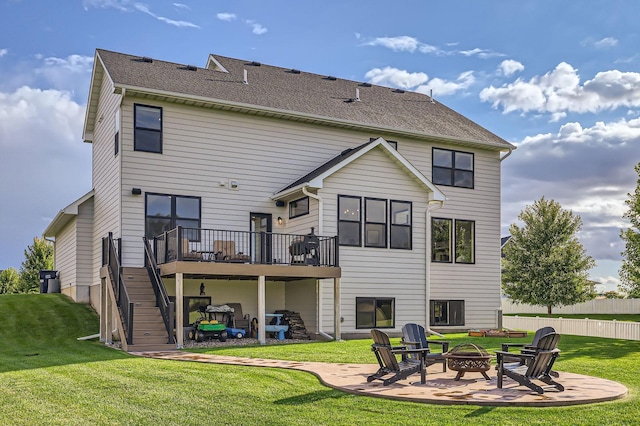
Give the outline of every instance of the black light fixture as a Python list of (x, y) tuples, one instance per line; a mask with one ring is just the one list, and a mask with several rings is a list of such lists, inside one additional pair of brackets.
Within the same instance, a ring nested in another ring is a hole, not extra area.
[(276, 200), (275, 204), (276, 204), (277, 207), (283, 207), (285, 206), (285, 202), (282, 200)]
[(141, 195), (142, 192), (140, 188), (134, 188), (136, 187), (132, 188), (131, 193), (133, 195)]

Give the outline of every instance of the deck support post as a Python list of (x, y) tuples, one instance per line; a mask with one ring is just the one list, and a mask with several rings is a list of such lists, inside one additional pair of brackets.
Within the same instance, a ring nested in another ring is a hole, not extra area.
[(266, 345), (266, 334), (265, 330), (266, 322), (266, 309), (265, 307), (266, 293), (265, 276), (259, 276), (258, 279), (258, 340), (261, 345)]
[(341, 309), (340, 302), (341, 298), (340, 293), (340, 278), (336, 277), (334, 280), (334, 338), (337, 342), (341, 340)]
[(176, 323), (176, 347), (180, 349), (184, 348), (184, 333), (183, 329), (184, 325), (183, 322), (184, 315), (183, 311), (184, 303), (184, 290), (183, 273), (179, 272), (176, 275), (176, 307), (175, 305), (176, 313), (175, 321)]

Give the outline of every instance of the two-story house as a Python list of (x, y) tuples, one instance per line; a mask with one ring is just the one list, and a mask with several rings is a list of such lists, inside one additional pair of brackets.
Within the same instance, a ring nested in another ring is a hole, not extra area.
[[(370, 328), (386, 328), (397, 333), (406, 322), (416, 322), (440, 331), (496, 327), (500, 296), (500, 163), (515, 147), (427, 95), (210, 54), (204, 68), (102, 50), (96, 51), (83, 133), (84, 141), (93, 144), (93, 190), (59, 212), (44, 234), (55, 239), (55, 269), (59, 271), (62, 292), (79, 301), (91, 303), (102, 315), (101, 338), (111, 340), (111, 330), (118, 329), (131, 350), (160, 342), (149, 338), (157, 332), (142, 328), (141, 319), (152, 309), (160, 309), (165, 325), (163, 340), (173, 343), (171, 332), (187, 328), (199, 304), (240, 303), (245, 314), (258, 320), (258, 338), (264, 343), (266, 315), (280, 309), (298, 312), (312, 335), (368, 336)], [(182, 346), (185, 334), (176, 331), (176, 345)]]

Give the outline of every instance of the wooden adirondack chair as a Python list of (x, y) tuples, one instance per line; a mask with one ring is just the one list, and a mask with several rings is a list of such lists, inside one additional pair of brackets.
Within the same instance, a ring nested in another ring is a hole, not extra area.
[[(502, 388), (504, 375), (531, 389), (540, 394), (544, 394), (544, 388), (532, 381), (540, 381), (548, 385), (552, 386), (560, 392), (564, 391), (564, 387), (560, 384), (554, 381), (550, 373), (555, 360), (559, 356), (560, 351), (557, 347), (560, 335), (556, 333), (550, 333), (541, 337), (532, 352), (524, 352), (517, 354), (504, 351), (496, 351), (498, 367), (498, 382), (497, 387)], [(523, 360), (523, 363), (508, 363), (504, 361), (510, 361), (514, 358), (519, 358)]]
[[(385, 386), (400, 380), (404, 379), (413, 374), (420, 372), (422, 385), (426, 382), (426, 377), (424, 357), (419, 355), (428, 353), (428, 349), (409, 349), (404, 346), (392, 346), (389, 339), (388, 335), (381, 331), (376, 329), (372, 329), (371, 334), (373, 339), (372, 350), (375, 354), (380, 367), (377, 372), (367, 377), (367, 383), (376, 380), (382, 380)], [(417, 360), (408, 356), (418, 354)], [(401, 355), (401, 360), (397, 360), (397, 355)]]
[[(510, 348), (520, 348), (521, 353), (527, 353), (531, 354), (535, 353), (536, 348), (541, 337), (550, 333), (555, 333), (556, 331), (552, 326), (546, 326), (536, 330), (532, 342), (528, 344), (518, 343), (501, 343), (502, 351), (509, 352)], [(527, 359), (516, 358), (512, 358), (508, 361), (515, 362), (519, 362), (521, 365), (528, 361)], [(550, 371), (550, 375), (557, 378), (560, 375), (555, 371)]]
[[(402, 331), (403, 332), (402, 343), (411, 349), (427, 349), (428, 353), (424, 354), (426, 367), (435, 364), (440, 363), (442, 364), (443, 372), (446, 372), (447, 359), (442, 355), (447, 352), (449, 347), (449, 342), (444, 341), (428, 340), (426, 334), (425, 328), (418, 324), (412, 323), (408, 323), (403, 326)], [(441, 345), (441, 352), (431, 352), (431, 345)], [(407, 356), (418, 359), (419, 354), (413, 354)]]

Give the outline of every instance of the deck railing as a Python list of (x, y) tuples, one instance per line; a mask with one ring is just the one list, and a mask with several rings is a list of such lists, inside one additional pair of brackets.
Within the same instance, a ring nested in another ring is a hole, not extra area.
[(123, 281), (120, 253), (121, 253), (121, 239), (114, 240), (112, 232), (110, 232), (107, 237), (102, 239), (102, 264), (108, 268), (110, 275), (110, 280), (112, 284), (117, 306), (121, 317), (127, 344), (133, 344), (133, 331), (134, 305), (129, 296)]
[(310, 234), (283, 234), (267, 232), (254, 232), (178, 227), (153, 238), (152, 245), (156, 263), (161, 264), (174, 261), (199, 261), (241, 263), (268, 265), (304, 265), (337, 267), (339, 258), (337, 237), (325, 237), (315, 235), (312, 227)]

